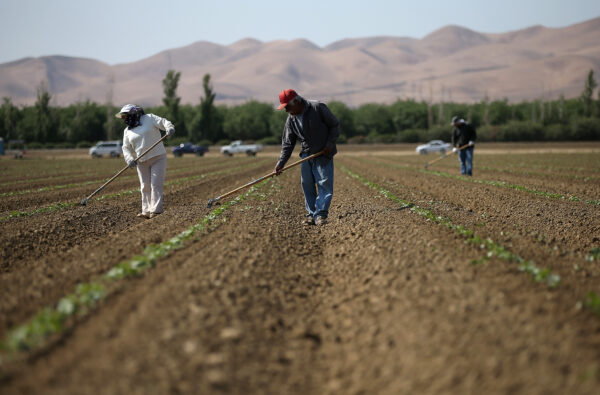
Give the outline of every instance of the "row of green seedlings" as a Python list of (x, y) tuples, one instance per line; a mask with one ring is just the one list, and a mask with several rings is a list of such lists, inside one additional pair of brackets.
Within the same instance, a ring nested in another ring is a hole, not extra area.
[[(477, 167), (478, 169), (485, 170), (497, 173), (518, 174), (518, 175), (535, 176), (558, 178), (574, 179), (581, 180), (585, 182), (596, 180), (600, 179), (600, 177), (592, 176), (588, 175), (566, 174), (556, 173), (538, 172), (534, 171), (517, 169), (505, 168), (499, 168), (495, 167), (478, 165)], [(447, 165), (441, 167), (451, 167)]]
[[(16, 218), (29, 216), (51, 212), (54, 212), (77, 206), (81, 203), (77, 202), (60, 202), (55, 204), (30, 211), (20, 211), (16, 210), (11, 212), (7, 215), (0, 218), (0, 222)], [(264, 160), (251, 165), (243, 165), (208, 173), (187, 177), (177, 179), (166, 182), (165, 186), (175, 185), (190, 181), (200, 180), (207, 177), (220, 175), (229, 173), (236, 170), (252, 168), (261, 166)], [(121, 197), (131, 195), (140, 191), (140, 188), (122, 191), (105, 195), (95, 198), (96, 201), (102, 201), (108, 199), (120, 198)]]
[(538, 176), (556, 178), (561, 178), (581, 180), (585, 182), (596, 180), (600, 179), (600, 177), (585, 175), (568, 174), (552, 173), (536, 172), (527, 170), (513, 170), (501, 168), (497, 168), (485, 166), (478, 166), (480, 169), (495, 172), (524, 175), (529, 176)]
[[(579, 303), (579, 305), (589, 309), (595, 313), (596, 315), (600, 316), (600, 295), (595, 292), (591, 291), (587, 293), (586, 298), (583, 302)], [(591, 262), (600, 261), (600, 247), (595, 247), (589, 251), (589, 252), (586, 256), (586, 261)]]
[(487, 262), (490, 258), (495, 257), (508, 262), (516, 262), (519, 264), (518, 269), (530, 275), (533, 281), (537, 283), (544, 283), (551, 288), (557, 287), (560, 283), (560, 276), (556, 274), (551, 273), (550, 269), (537, 267), (532, 261), (523, 258), (496, 243), (490, 238), (482, 238), (462, 225), (453, 224), (450, 219), (435, 215), (432, 211), (422, 208), (393, 194), (377, 184), (366, 179), (360, 175), (342, 166), (342, 170), (352, 177), (391, 200), (432, 221), (453, 230), (466, 239), (468, 243), (477, 246), (481, 249), (487, 250), (487, 254), (481, 259), (472, 261), (471, 264), (481, 264)]
[(455, 175), (444, 172), (421, 169), (417, 169), (411, 166), (406, 165), (385, 163), (369, 159), (355, 158), (358, 160), (370, 164), (374, 163), (379, 166), (385, 166), (410, 170), (432, 175), (474, 183), (516, 190), (548, 198), (578, 202), (583, 202), (587, 204), (600, 206), (600, 200), (584, 199), (571, 195), (566, 195), (537, 190), (537, 189), (527, 187), (502, 181), (497, 181), (478, 179), (460, 175)]
[(517, 163), (508, 163), (507, 166), (513, 168), (518, 168), (520, 167), (542, 169), (552, 171), (554, 172), (559, 171), (566, 171), (585, 172), (594, 171), (594, 169), (579, 167), (574, 167), (556, 166), (544, 164), (539, 164), (523, 162)]
[[(18, 180), (7, 181), (0, 183), (0, 187), (22, 184), (27, 183), (32, 183), (42, 181), (50, 181), (48, 180), (56, 181), (69, 178), (76, 177), (94, 177), (98, 176), (102, 173), (107, 171), (111, 169), (105, 168), (102, 169), (98, 168), (94, 168), (94, 171), (87, 171), (83, 172), (79, 170), (75, 172), (66, 172), (64, 168), (60, 167), (55, 167), (56, 170), (49, 172), (42, 172), (36, 171), (35, 174), (41, 177), (36, 178), (23, 178), (22, 174)], [(60, 175), (56, 175), (57, 171), (60, 171)], [(32, 171), (26, 170), (30, 173)]]
[[(510, 160), (502, 159), (502, 155), (497, 157), (501, 158), (496, 160), (502, 162), (502, 168), (498, 171), (517, 172), (530, 172), (532, 169), (543, 170), (543, 172), (535, 173), (541, 175), (562, 175), (568, 177), (587, 177), (584, 175), (569, 174), (565, 172), (586, 173), (596, 173), (597, 169), (593, 165), (586, 167), (560, 166), (553, 165), (546, 162), (546, 164), (533, 162), (530, 161), (526, 162), (521, 161), (517, 162), (514, 154), (510, 154)], [(586, 162), (590, 164), (596, 159), (597, 155), (595, 154), (577, 154), (577, 158), (579, 162)], [(533, 157), (527, 153), (526, 157), (530, 160)], [(572, 157), (572, 154), (566, 154)], [(451, 153), (446, 156), (452, 155)]]
[(3, 362), (8, 362), (17, 357), (19, 351), (31, 351), (43, 347), (51, 336), (61, 333), (65, 328), (70, 318), (78, 318), (89, 314), (98, 304), (108, 296), (118, 283), (116, 281), (139, 276), (145, 271), (155, 266), (159, 260), (184, 247), (191, 239), (196, 240), (211, 232), (226, 221), (226, 212), (233, 206), (242, 202), (250, 197), (266, 198), (267, 193), (258, 193), (269, 180), (265, 180), (253, 186), (246, 192), (212, 210), (196, 224), (191, 226), (175, 236), (159, 244), (153, 244), (146, 247), (142, 253), (115, 265), (103, 275), (91, 282), (77, 285), (75, 291), (59, 300), (54, 306), (44, 308), (28, 322), (10, 331), (4, 341), (0, 342), (0, 349), (6, 353), (3, 357), (0, 353), (0, 367)]
[[(72, 183), (45, 187), (34, 189), (15, 191), (0, 193), (0, 197), (19, 196), (34, 193), (65, 189), (73, 188), (106, 182), (109, 178), (105, 178), (100, 180), (87, 181), (78, 183)], [(210, 166), (190, 166), (169, 170), (169, 173), (178, 173), (183, 172), (187, 170), (194, 169), (198, 170), (203, 169), (208, 167), (212, 167), (215, 163), (211, 163)], [(137, 179), (137, 174), (126, 176), (122, 177), (122, 181), (123, 180)]]

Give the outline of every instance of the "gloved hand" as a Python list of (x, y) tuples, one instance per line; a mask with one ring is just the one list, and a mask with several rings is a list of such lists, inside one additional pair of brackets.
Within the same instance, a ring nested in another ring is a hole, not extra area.
[(323, 151), (323, 155), (327, 156), (328, 155), (332, 153), (333, 151), (334, 150), (330, 147), (328, 146), (325, 146), (322, 151)]
[(172, 136), (175, 132), (175, 130), (176, 129), (172, 128), (168, 130), (167, 129), (166, 134), (168, 136)]
[(457, 147), (453, 147), (452, 152), (455, 153), (458, 151)]
[(277, 176), (281, 174), (281, 170), (283, 169), (283, 166), (278, 163), (277, 163), (274, 169), (274, 173), (275, 172)]
[(469, 141), (468, 144), (472, 146), (473, 144), (474, 146), (474, 142), (473, 141)]
[(130, 168), (133, 168), (137, 166), (137, 164), (135, 160), (131, 160), (127, 162), (127, 166)]

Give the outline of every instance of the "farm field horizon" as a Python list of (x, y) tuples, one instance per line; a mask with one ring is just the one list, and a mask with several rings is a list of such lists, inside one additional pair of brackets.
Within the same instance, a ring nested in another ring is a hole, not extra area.
[[(214, 146), (204, 157), (168, 155), (164, 214), (144, 221), (135, 218), (140, 206), (139, 183), (135, 170), (127, 171), (82, 207), (79, 202), (124, 166), (123, 158), (91, 159), (85, 150), (31, 150), (20, 160), (0, 156), (0, 343), (0, 391), (4, 394), (31, 393), (311, 393), (338, 394), (381, 393), (596, 394), (600, 384), (600, 142), (568, 143), (476, 143), (473, 177), (461, 176), (455, 154), (424, 168), (436, 155), (416, 155), (415, 144), (375, 145), (339, 145), (335, 161), (335, 191), (327, 225), (302, 227), (305, 212), (298, 167), (223, 200), (219, 206), (207, 208), (207, 201), (273, 171), (279, 147), (268, 146), (255, 157), (223, 157)], [(297, 147), (289, 163), (298, 160)]]

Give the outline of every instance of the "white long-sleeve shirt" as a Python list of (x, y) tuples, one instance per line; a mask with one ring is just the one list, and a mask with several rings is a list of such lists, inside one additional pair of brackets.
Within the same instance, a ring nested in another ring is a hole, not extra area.
[[(175, 127), (169, 120), (152, 114), (145, 114), (140, 117), (140, 125), (132, 129), (126, 128), (124, 132), (122, 149), (125, 161), (128, 162), (137, 158), (161, 138), (160, 130), (168, 130)], [(166, 150), (162, 142), (140, 159), (141, 163), (159, 155), (166, 154)]]

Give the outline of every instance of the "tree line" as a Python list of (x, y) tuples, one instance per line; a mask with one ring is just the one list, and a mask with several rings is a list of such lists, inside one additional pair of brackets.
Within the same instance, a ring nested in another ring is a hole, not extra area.
[[(507, 100), (484, 100), (472, 104), (447, 102), (433, 103), (408, 99), (400, 99), (390, 104), (367, 103), (352, 109), (339, 100), (326, 103), (341, 122), (342, 129), (339, 143), (413, 143), (439, 139), (449, 141), (451, 132), (450, 119), (457, 114), (478, 128), (478, 141), (575, 141), (600, 139), (600, 90), (594, 99), (597, 84), (592, 69), (583, 83), (583, 91), (579, 97), (567, 99), (563, 96), (554, 100), (536, 100), (510, 104)], [(272, 104), (251, 100), (236, 106), (216, 105), (214, 91), (208, 73), (203, 77), (203, 90), (197, 105), (181, 104), (177, 92), (181, 72), (169, 70), (162, 82), (164, 95), (160, 106), (148, 107), (144, 111), (165, 117), (174, 123), (178, 133), (169, 142), (174, 145), (187, 140), (200, 144), (225, 144), (232, 140), (252, 141), (267, 144), (279, 144), (286, 115), (285, 111), (274, 111)], [(0, 136), (6, 141), (23, 141), (28, 148), (52, 148), (87, 147), (98, 141), (122, 139), (124, 124), (113, 116), (121, 107), (85, 101), (62, 107), (51, 106), (51, 93), (42, 82), (37, 89), (37, 98), (34, 106), (15, 106), (10, 98), (4, 96), (0, 109)]]

